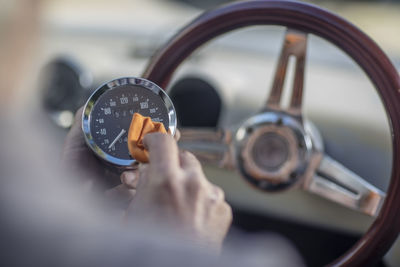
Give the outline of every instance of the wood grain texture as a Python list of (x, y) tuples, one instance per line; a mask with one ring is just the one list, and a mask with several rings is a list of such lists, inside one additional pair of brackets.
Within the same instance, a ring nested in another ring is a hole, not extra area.
[(250, 1), (248, 2), (239, 2), (216, 9), (203, 14), (186, 26), (171, 39), (153, 56), (142, 76), (165, 88), (177, 67), (196, 49), (215, 37), (238, 28), (255, 25), (279, 25), (317, 35), (329, 41), (344, 51), (362, 68), (376, 88), (384, 104), (392, 128), (393, 162), (393, 168), (390, 184), (385, 202), (378, 217), (360, 240), (342, 256), (328, 266), (369, 266), (384, 256), (397, 237), (400, 230), (400, 165), (396, 163), (400, 161), (400, 77), (393, 65), (381, 49), (365, 34), (349, 22), (327, 11), (312, 5), (298, 2), (286, 1)]

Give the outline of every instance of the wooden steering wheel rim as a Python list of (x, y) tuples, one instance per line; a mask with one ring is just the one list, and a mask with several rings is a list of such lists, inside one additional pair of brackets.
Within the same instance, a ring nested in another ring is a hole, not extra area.
[(379, 214), (374, 222), (360, 240), (343, 255), (328, 266), (369, 266), (383, 257), (397, 238), (400, 228), (400, 197), (400, 166), (394, 163), (399, 162), (400, 150), (400, 76), (388, 58), (375, 42), (355, 26), (334, 14), (313, 5), (290, 1), (251, 1), (231, 4), (202, 14), (174, 36), (153, 56), (142, 76), (166, 88), (172, 75), (179, 65), (197, 48), (213, 38), (230, 31), (247, 26), (258, 25), (280, 25), (314, 34), (328, 40), (345, 52), (362, 68), (376, 88), (383, 102), (388, 115), (392, 133), (393, 159), (393, 165), (390, 184), (385, 201)]

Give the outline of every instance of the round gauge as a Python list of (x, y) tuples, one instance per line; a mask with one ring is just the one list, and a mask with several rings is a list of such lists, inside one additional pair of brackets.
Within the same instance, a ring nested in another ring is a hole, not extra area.
[(128, 77), (113, 80), (101, 86), (90, 96), (85, 106), (82, 119), (82, 127), (87, 144), (97, 156), (110, 163), (117, 166), (126, 167), (133, 165), (136, 161), (129, 153), (127, 143), (128, 130), (134, 113), (138, 113), (144, 116), (150, 117), (153, 121), (163, 123), (165, 127), (174, 136), (176, 129), (176, 114), (172, 102), (166, 93), (158, 86), (152, 82), (142, 78)]

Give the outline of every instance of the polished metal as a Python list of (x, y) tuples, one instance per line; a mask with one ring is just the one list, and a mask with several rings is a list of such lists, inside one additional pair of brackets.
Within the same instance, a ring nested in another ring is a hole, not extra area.
[(281, 98), (283, 91), (288, 66), (289, 58), (293, 56), (296, 60), (292, 92), (291, 101), (287, 112), (296, 115), (301, 115), (301, 110), (303, 93), (305, 65), (307, 45), (307, 34), (298, 30), (288, 29), (285, 35), (284, 45), (280, 55), (271, 90), (267, 103), (267, 108), (277, 110), (281, 110), (280, 106)]
[(377, 216), (385, 198), (385, 193), (367, 182), (356, 174), (328, 156), (324, 156), (312, 179), (307, 183), (304, 184), (304, 189), (351, 208), (372, 216)]
[(234, 168), (234, 164), (232, 154), (232, 148), (231, 144), (232, 136), (230, 129), (224, 129), (216, 130), (213, 128), (180, 128), (180, 134), (179, 147), (182, 149), (189, 150), (193, 153), (203, 162), (210, 164), (217, 164), (217, 166), (225, 168)]
[(92, 135), (90, 125), (91, 125), (92, 111), (96, 103), (105, 92), (109, 90), (114, 90), (123, 85), (132, 85), (139, 86), (152, 92), (161, 98), (167, 109), (169, 121), (169, 130), (172, 135), (175, 135), (177, 122), (175, 109), (171, 100), (164, 90), (157, 85), (150, 81), (142, 78), (130, 77), (122, 77), (108, 82), (100, 86), (89, 98), (85, 105), (82, 117), (82, 129), (84, 133), (85, 141), (90, 148), (96, 155), (110, 164), (121, 168), (128, 168), (133, 166), (137, 163), (135, 159), (126, 160), (115, 157), (102, 150), (95, 142)]
[(299, 162), (299, 155), (297, 147), (297, 140), (290, 128), (270, 124), (256, 129), (248, 138), (247, 143), (241, 151), (241, 158), (244, 159), (244, 167), (250, 175), (256, 179), (265, 180), (269, 181), (273, 183), (286, 182), (289, 180), (291, 173), (297, 166)]
[[(274, 191), (286, 189), (300, 182), (304, 177), (308, 169), (308, 164), (312, 150), (312, 142), (309, 135), (305, 132), (302, 122), (293, 116), (283, 112), (271, 111), (267, 111), (255, 115), (251, 117), (243, 123), (236, 133), (234, 140), (234, 148), (236, 164), (239, 169), (248, 182), (263, 190), (270, 191)], [(272, 138), (282, 140), (280, 146), (273, 145), (270, 141), (264, 138)], [(275, 163), (265, 163), (266, 158), (274, 159)], [(286, 153), (287, 155), (285, 162), (279, 162), (282, 158)], [(274, 165), (280, 165), (273, 169), (270, 167)], [(283, 151), (278, 151), (278, 149), (283, 149)]]

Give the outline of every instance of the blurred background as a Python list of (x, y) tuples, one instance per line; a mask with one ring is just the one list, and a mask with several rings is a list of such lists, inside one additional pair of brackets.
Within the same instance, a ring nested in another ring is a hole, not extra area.
[[(64, 137), (72, 123), (74, 113), (97, 87), (108, 80), (124, 76), (140, 76), (152, 54), (178, 30), (204, 11), (229, 2), (221, 0), (85, 0), (49, 0), (40, 2), (38, 42), (33, 64), (34, 68), (28, 75), (33, 76), (32, 84), (22, 86), (18, 93), (28, 109), (39, 107), (47, 128), (53, 135), (52, 153), (60, 153)], [(327, 153), (374, 185), (385, 191), (388, 185), (392, 165), (390, 128), (382, 103), (372, 84), (361, 70), (348, 56), (326, 41), (310, 35), (307, 54), (304, 104), (306, 117), (314, 122), (323, 136)], [(168, 89), (177, 108), (180, 126), (206, 126), (219, 127), (239, 123), (259, 109), (267, 98), (285, 30), (278, 26), (258, 26), (239, 30), (225, 35), (201, 48), (182, 65), (174, 77)], [(208, 176), (223, 188), (235, 211), (235, 225), (246, 231), (277, 231), (291, 239), (303, 255), (310, 266), (320, 266), (344, 252), (370, 225), (372, 218), (347, 209), (329, 201), (299, 190), (294, 190), (270, 195), (249, 187), (238, 174), (205, 166)], [(327, 9), (349, 20), (375, 40), (386, 53), (400, 72), (400, 1), (313, 1), (312, 3)], [(400, 243), (387, 255), (382, 266), (400, 266)], [(216, 108), (208, 110), (201, 92), (209, 92), (207, 101), (212, 101)], [(192, 99), (189, 105), (183, 101)]]

